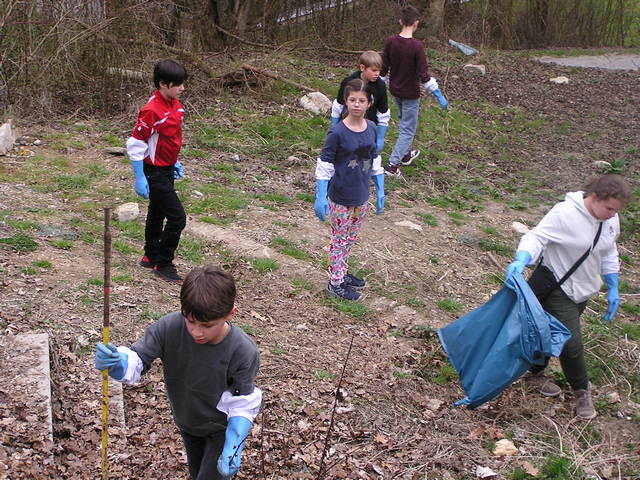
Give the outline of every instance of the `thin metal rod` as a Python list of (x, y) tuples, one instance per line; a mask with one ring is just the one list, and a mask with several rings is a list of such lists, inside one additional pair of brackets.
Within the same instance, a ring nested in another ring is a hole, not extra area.
[[(109, 343), (109, 339), (110, 319), (109, 314), (110, 310), (111, 266), (111, 239), (110, 224), (111, 208), (107, 207), (104, 210), (104, 279), (103, 286), (104, 290), (103, 301), (103, 318), (102, 341), (105, 345)], [(108, 389), (108, 369), (102, 370), (102, 424), (101, 447), (101, 458), (102, 480), (108, 480), (108, 459), (107, 455), (108, 427), (109, 394)]]

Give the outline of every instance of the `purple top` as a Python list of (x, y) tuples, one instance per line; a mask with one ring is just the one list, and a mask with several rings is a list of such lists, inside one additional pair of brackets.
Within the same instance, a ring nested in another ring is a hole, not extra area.
[(428, 81), (431, 77), (423, 43), (413, 38), (406, 38), (397, 34), (386, 38), (383, 49), (383, 68), (381, 72), (383, 76), (389, 73), (390, 77), (390, 91), (393, 96), (405, 99), (417, 99), (420, 95), (420, 85)]

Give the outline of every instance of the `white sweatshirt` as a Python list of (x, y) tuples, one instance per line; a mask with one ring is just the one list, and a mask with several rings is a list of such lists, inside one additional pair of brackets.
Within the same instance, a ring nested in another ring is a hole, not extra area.
[[(556, 204), (543, 218), (539, 224), (522, 237), (517, 250), (524, 250), (531, 254), (533, 263), (542, 253), (543, 257), (542, 263), (554, 273), (556, 280), (560, 280), (591, 245), (601, 222), (590, 214), (584, 204), (584, 191), (566, 193), (565, 200)], [(619, 261), (616, 240), (620, 233), (619, 218), (617, 214), (610, 219), (604, 221), (600, 237), (594, 249), (575, 272), (560, 286), (568, 297), (577, 303), (583, 302), (599, 291), (602, 284), (601, 275), (619, 272)]]

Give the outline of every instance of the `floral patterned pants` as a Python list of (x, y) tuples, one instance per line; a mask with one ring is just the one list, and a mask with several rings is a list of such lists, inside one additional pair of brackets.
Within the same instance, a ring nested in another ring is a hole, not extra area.
[(349, 207), (334, 203), (330, 198), (328, 201), (329, 211), (329, 218), (331, 226), (331, 235), (329, 249), (329, 276), (330, 280), (333, 285), (339, 285), (343, 280), (347, 272), (349, 255), (352, 245), (354, 244), (363, 221), (368, 209), (368, 202), (361, 206)]

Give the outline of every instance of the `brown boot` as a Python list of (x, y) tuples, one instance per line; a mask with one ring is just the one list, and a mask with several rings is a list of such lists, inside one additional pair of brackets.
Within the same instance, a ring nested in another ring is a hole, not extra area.
[(545, 396), (550, 397), (557, 397), (561, 392), (561, 388), (550, 379), (541, 372), (534, 374), (528, 371), (523, 378), (526, 385), (530, 386), (535, 389), (540, 393)]
[(591, 393), (591, 389), (581, 389), (573, 391), (576, 398), (576, 416), (583, 420), (589, 420), (595, 418), (597, 414), (592, 402)]

